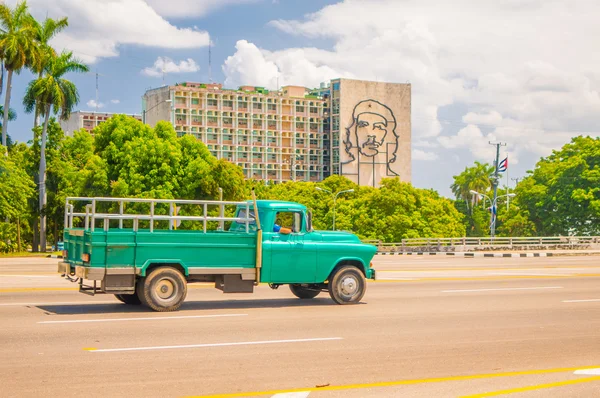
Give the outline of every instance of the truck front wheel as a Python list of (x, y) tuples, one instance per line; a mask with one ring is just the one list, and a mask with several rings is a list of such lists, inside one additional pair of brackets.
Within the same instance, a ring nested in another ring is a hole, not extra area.
[(163, 312), (176, 311), (184, 301), (187, 294), (187, 284), (185, 278), (179, 271), (171, 267), (165, 266), (154, 269), (146, 278), (139, 281), (138, 291), (138, 295), (143, 303), (155, 311)]
[(330, 295), (334, 302), (341, 305), (348, 304), (356, 304), (362, 299), (366, 291), (366, 286), (365, 277), (359, 269), (353, 266), (343, 266), (334, 273), (333, 277), (329, 279), (328, 288)]
[(315, 290), (304, 287), (300, 285), (296, 285), (290, 284), (289, 286), (292, 293), (297, 297), (301, 299), (311, 299), (316, 297), (320, 292), (319, 290)]

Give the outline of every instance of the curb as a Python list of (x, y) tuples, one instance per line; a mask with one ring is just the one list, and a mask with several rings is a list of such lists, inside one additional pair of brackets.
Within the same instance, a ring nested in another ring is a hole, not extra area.
[[(537, 253), (488, 253), (466, 252), (405, 252), (407, 253), (399, 252), (382, 252), (376, 254), (379, 255), (421, 256), (448, 256), (472, 258), (476, 257), (487, 258), (515, 258), (550, 257), (563, 255), (558, 253), (545, 252)], [(580, 253), (584, 255), (588, 253)], [(572, 254), (564, 254), (568, 256)]]
[(49, 255), (47, 256), (46, 257), (46, 258), (61, 259), (64, 257), (61, 255)]

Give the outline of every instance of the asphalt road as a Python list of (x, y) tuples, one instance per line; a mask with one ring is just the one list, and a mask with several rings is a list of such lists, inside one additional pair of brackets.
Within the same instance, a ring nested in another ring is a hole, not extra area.
[(54, 273), (58, 259), (0, 259), (0, 397), (64, 396), (145, 397), (216, 396), (227, 397), (480, 397), (513, 395), (523, 397), (600, 397), (600, 257), (504, 258), (477, 259), (384, 256), (375, 258), (380, 280), (370, 283), (362, 305), (336, 306), (325, 293), (311, 301), (296, 300), (285, 286), (275, 291), (261, 285), (253, 295), (226, 295), (204, 284), (190, 288), (187, 301), (179, 312), (163, 314), (121, 304), (111, 296), (87, 297)]

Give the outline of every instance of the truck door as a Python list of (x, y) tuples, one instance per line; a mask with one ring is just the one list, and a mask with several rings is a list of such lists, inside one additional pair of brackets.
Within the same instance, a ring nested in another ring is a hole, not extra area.
[(274, 231), (271, 236), (271, 272), (270, 279), (272, 283), (310, 283), (315, 281), (317, 261), (317, 245), (308, 239), (305, 240), (305, 227), (303, 224), (305, 220), (301, 212), (295, 211), (282, 211), (277, 214), (276, 219), (276, 225), (285, 228), (291, 229), (293, 233), (287, 234), (283, 234)]

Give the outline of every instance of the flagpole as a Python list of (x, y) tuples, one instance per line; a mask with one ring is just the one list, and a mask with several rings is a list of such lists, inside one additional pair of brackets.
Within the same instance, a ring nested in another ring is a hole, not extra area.
[(507, 197), (507, 213), (509, 210), (509, 203), (510, 199), (509, 192), (509, 183), (508, 164), (508, 152), (506, 155), (507, 162), (506, 165), (506, 173), (507, 189), (507, 193), (506, 191)]

